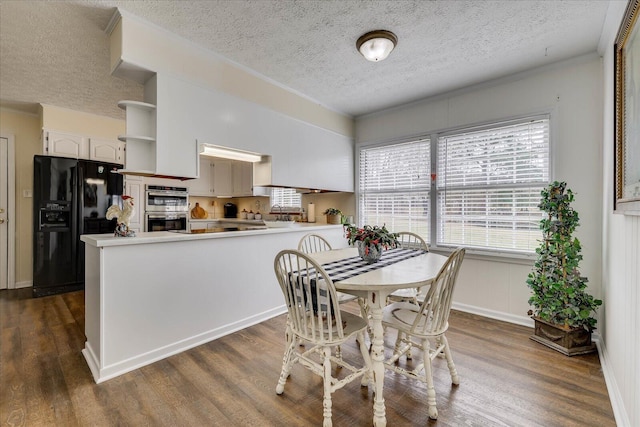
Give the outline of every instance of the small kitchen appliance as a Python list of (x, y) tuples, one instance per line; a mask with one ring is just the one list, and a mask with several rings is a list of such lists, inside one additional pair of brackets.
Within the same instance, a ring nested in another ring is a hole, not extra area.
[(236, 204), (231, 203), (226, 203), (224, 206), (224, 218), (236, 218), (238, 213)]

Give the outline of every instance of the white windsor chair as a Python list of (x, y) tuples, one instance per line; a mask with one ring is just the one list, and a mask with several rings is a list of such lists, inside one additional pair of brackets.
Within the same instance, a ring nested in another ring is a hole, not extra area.
[[(422, 237), (415, 233), (403, 231), (398, 233), (398, 247), (406, 249), (411, 249), (422, 250), (428, 252), (429, 248), (427, 244)], [(387, 298), (387, 303), (395, 301), (408, 301), (414, 303), (415, 305), (419, 305), (418, 296), (420, 292), (420, 288), (408, 288), (406, 289), (399, 289), (390, 294)]]
[[(328, 251), (332, 249), (330, 243), (323, 237), (317, 234), (310, 233), (302, 237), (298, 245), (298, 250), (306, 254), (308, 254), (323, 251)], [(350, 294), (344, 293), (337, 291), (338, 299), (340, 304), (355, 300), (357, 300), (363, 318), (367, 319), (366, 303), (363, 299)], [(341, 349), (339, 345), (336, 349), (336, 357), (341, 358)]]
[[(332, 427), (332, 393), (360, 377), (362, 386), (368, 386), (370, 378), (370, 357), (364, 342), (364, 333), (367, 327), (367, 321), (359, 316), (346, 312), (340, 311), (337, 293), (334, 284), (322, 267), (305, 254), (296, 250), (283, 250), (275, 257), (274, 270), (284, 296), (288, 312), (286, 331), (287, 346), (284, 354), (282, 369), (276, 389), (276, 394), (282, 394), (288, 377), (294, 364), (298, 363), (322, 377), (324, 394), (323, 403), (323, 427)], [(332, 347), (340, 346), (355, 335), (364, 361), (362, 368), (355, 367), (341, 358), (331, 356)], [(339, 379), (332, 376), (332, 364), (341, 367), (343, 373), (349, 372)], [(309, 344), (302, 350), (298, 349), (301, 343)]]
[[(302, 237), (298, 245), (298, 250), (306, 254), (314, 253), (322, 251), (328, 251), (332, 249), (330, 243), (323, 237), (317, 234), (310, 233)], [(357, 299), (356, 296), (340, 292), (338, 292), (338, 298), (340, 303), (345, 303)]]
[[(396, 302), (386, 306), (383, 311), (383, 317), (382, 321), (384, 328), (397, 330), (398, 334), (392, 357), (384, 361), (385, 367), (393, 371), (426, 383), (427, 387), (427, 396), (428, 414), (431, 419), (437, 419), (436, 395), (433, 381), (432, 368), (432, 363), (436, 356), (444, 352), (453, 385), (459, 385), (459, 379), (445, 333), (448, 328), (448, 319), (452, 301), (452, 297), (458, 273), (465, 254), (465, 248), (459, 248), (452, 253), (432, 284), (420, 306), (407, 302)], [(411, 370), (400, 367), (396, 363), (402, 355), (408, 352), (413, 347), (420, 349), (423, 355), (423, 361)], [(430, 340), (434, 341), (433, 349)], [(424, 368), (424, 374), (420, 374)]]

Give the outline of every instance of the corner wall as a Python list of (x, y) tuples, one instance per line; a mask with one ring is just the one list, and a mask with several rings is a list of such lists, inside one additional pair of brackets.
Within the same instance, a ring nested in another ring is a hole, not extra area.
[(32, 286), (32, 242), (33, 238), (32, 227), (32, 198), (24, 197), (23, 190), (33, 190), (33, 156), (42, 152), (42, 146), (40, 132), (40, 119), (37, 115), (0, 109), (0, 132), (4, 135), (13, 135), (15, 139), (15, 196), (16, 240), (15, 273), (16, 287)]
[[(422, 101), (356, 119), (356, 136), (357, 146), (365, 144), (418, 136), (441, 130), (527, 115), (547, 112), (551, 112), (552, 179), (565, 180), (576, 194), (575, 208), (580, 214), (581, 224), (576, 233), (582, 244), (584, 257), (580, 271), (589, 278), (589, 291), (597, 298), (601, 297), (602, 221), (602, 67), (601, 60), (596, 54), (591, 54), (435, 98)], [(534, 262), (474, 256), (468, 252), (461, 270), (454, 300), (457, 308), (500, 319), (528, 325), (533, 325), (527, 315), (530, 292), (525, 283)]]
[(603, 230), (602, 289), (604, 302), (599, 329), (602, 336), (601, 349), (604, 371), (615, 415), (619, 426), (640, 426), (640, 216), (632, 216), (613, 213), (614, 181), (614, 74), (613, 45), (624, 11), (625, 3), (610, 6), (609, 13), (616, 18), (608, 20), (603, 32), (603, 40), (606, 44), (604, 55), (604, 102), (603, 118), (604, 126), (602, 136), (604, 143), (602, 154), (603, 182), (604, 193), (602, 202), (603, 220)]
[(117, 135), (124, 133), (125, 121), (43, 104), (38, 115), (4, 109), (0, 109), (0, 132), (4, 135), (13, 135), (15, 139), (15, 151), (16, 241), (15, 277), (17, 287), (31, 286), (33, 275), (33, 198), (24, 196), (24, 190), (33, 190), (33, 155), (42, 154), (42, 128), (106, 139), (117, 139)]

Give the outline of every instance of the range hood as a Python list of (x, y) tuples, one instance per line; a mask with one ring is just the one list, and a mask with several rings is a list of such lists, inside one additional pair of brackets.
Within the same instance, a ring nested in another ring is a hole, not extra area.
[[(322, 179), (326, 176), (331, 174), (323, 173), (314, 173), (313, 168), (309, 164), (298, 160), (292, 160), (296, 167), (300, 164), (305, 165), (304, 171), (296, 171), (290, 162), (285, 162), (277, 163), (278, 158), (270, 155), (263, 155), (261, 161), (254, 163), (254, 187), (269, 188), (292, 188), (301, 194), (313, 194), (350, 191), (337, 187), (333, 189), (331, 183)], [(321, 184), (328, 184), (326, 187)]]

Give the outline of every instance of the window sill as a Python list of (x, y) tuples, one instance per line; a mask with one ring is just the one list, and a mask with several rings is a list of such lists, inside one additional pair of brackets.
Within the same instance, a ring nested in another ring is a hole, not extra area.
[[(533, 265), (538, 255), (534, 253), (530, 254), (518, 253), (497, 250), (495, 251), (490, 251), (468, 248), (465, 255), (466, 258), (495, 262), (499, 262), (512, 264), (529, 265), (533, 266)], [(444, 247), (430, 247), (429, 250), (435, 253), (448, 256), (452, 252), (454, 248)]]

